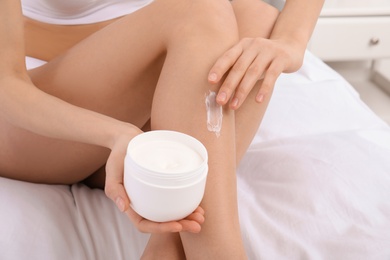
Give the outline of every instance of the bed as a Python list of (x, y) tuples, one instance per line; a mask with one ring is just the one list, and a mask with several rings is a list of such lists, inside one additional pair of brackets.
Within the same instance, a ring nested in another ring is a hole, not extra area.
[[(261, 126), (237, 170), (239, 211), (243, 238), (249, 259), (366, 259), (390, 259), (390, 127), (374, 114), (360, 99), (358, 93), (338, 74), (308, 51), (303, 66), (297, 73), (281, 75), (277, 82), (272, 100)], [(91, 189), (81, 184), (75, 184), (71, 186), (35, 184), (0, 178), (0, 260), (15, 259), (139, 259), (149, 235), (139, 233), (101, 190)]]

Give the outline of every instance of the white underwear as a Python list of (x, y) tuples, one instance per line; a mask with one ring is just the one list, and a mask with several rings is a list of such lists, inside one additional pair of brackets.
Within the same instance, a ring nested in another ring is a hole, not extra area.
[(154, 1), (152, 0), (75, 0), (21, 0), (22, 5), (23, 15), (29, 18), (45, 23), (65, 25), (87, 24), (105, 21), (126, 15), (136, 11)]
[(42, 66), (43, 65), (47, 62), (46, 61), (41, 60), (31, 57), (26, 56), (25, 58), (26, 66), (27, 70)]

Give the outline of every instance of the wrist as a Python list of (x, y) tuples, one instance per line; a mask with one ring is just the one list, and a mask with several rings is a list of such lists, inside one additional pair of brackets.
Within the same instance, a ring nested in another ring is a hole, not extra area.
[(292, 37), (286, 36), (271, 38), (271, 41), (274, 41), (280, 48), (280, 57), (284, 58), (284, 62), (283, 73), (289, 73), (297, 71), (302, 65), (306, 49), (306, 44), (298, 39)]
[(123, 144), (123, 143), (127, 144), (134, 137), (142, 132), (139, 128), (129, 123), (118, 121), (118, 124), (112, 129), (109, 132), (104, 146), (112, 150), (119, 144)]
[(296, 32), (297, 33), (291, 34), (293, 33), (273, 34), (271, 35), (270, 39), (273, 40), (285, 43), (291, 46), (295, 49), (300, 52), (300, 53), (305, 51), (307, 46), (308, 40), (305, 39), (307, 38), (303, 36)]

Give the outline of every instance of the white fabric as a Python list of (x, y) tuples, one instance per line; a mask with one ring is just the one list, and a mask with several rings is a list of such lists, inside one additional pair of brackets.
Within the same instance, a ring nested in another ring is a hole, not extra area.
[[(238, 168), (238, 198), (240, 219), (245, 246), (250, 259), (307, 259), (380, 260), (390, 259), (390, 132), (390, 128), (381, 120), (360, 100), (358, 95), (348, 83), (318, 59), (307, 53), (303, 68), (298, 73), (282, 75), (278, 81), (272, 100), (261, 127)], [(0, 178), (0, 259), (138, 259), (148, 239), (148, 235), (139, 233), (100, 190), (92, 190), (82, 185), (56, 186), (33, 184)]]
[(27, 17), (45, 23), (66, 25), (85, 24), (95, 23), (112, 19), (134, 12), (151, 3), (154, 0), (74, 0), (21, 0), (23, 13)]
[(25, 58), (26, 68), (29, 69), (33, 69), (41, 66), (47, 63), (46, 62), (46, 61), (41, 60), (31, 57), (26, 56)]

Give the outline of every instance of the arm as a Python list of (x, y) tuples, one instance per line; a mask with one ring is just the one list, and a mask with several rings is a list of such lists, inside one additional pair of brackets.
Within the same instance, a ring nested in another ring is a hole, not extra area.
[(12, 124), (40, 135), (67, 140), (80, 142), (107, 147), (113, 151), (110, 156), (110, 174), (107, 172), (107, 183), (111, 187), (110, 198), (119, 197), (129, 201), (122, 185), (122, 174), (121, 169), (127, 144), (130, 139), (141, 131), (132, 125), (123, 123), (112, 118), (74, 106), (41, 91), (32, 84), (26, 70), (25, 64), (23, 30), (23, 19), (21, 11), (20, 1), (10, 0), (1, 0), (0, 5), (0, 116)]
[(157, 223), (145, 220), (129, 208), (130, 201), (123, 187), (123, 163), (128, 142), (136, 135), (142, 131), (132, 125), (101, 114), (72, 105), (45, 93), (33, 85), (26, 71), (25, 63), (23, 33), (23, 19), (21, 11), (20, 1), (12, 0), (0, 0), (0, 117), (6, 119), (9, 123), (43, 136), (107, 147), (111, 150), (106, 166), (106, 194), (115, 202), (121, 211), (125, 211), (137, 228), (145, 232), (166, 232), (193, 231), (198, 232), (199, 225), (203, 220), (203, 216), (198, 220), (192, 221), (195, 216), (204, 215), (200, 208), (186, 220), (166, 223)]
[[(316, 23), (324, 2), (324, 0), (287, 0), (283, 9), (276, 22), (270, 37), (271, 40), (281, 40), (293, 44), (296, 48), (296, 50), (300, 50), (302, 57), (307, 45), (307, 44), (315, 27)], [(294, 66), (290, 69), (293, 71), (298, 70), (300, 66)], [(290, 72), (289, 70), (284, 72)]]
[(97, 113), (74, 106), (59, 99), (49, 95), (41, 91), (32, 84), (27, 74), (24, 59), (23, 22), (20, 5), (19, 1), (9, 0), (2, 0), (0, 3), (0, 80), (0, 105), (1, 103), (0, 115), (10, 123), (38, 134), (50, 137), (87, 143), (112, 148), (115, 142), (115, 138), (123, 134), (129, 135), (130, 134), (135, 135), (141, 132), (137, 128), (114, 119)]
[[(269, 37), (264, 37), (264, 32), (260, 31), (257, 35), (253, 34), (249, 37), (243, 38), (234, 46), (218, 59), (210, 71), (209, 80), (212, 83), (217, 83), (226, 75), (217, 97), (217, 102), (223, 105), (230, 101), (230, 109), (238, 109), (241, 105), (258, 80), (262, 79), (261, 87), (256, 97), (256, 102), (262, 102), (264, 96), (270, 93), (277, 79), (282, 72), (292, 72), (296, 71), (301, 67), (305, 50), (308, 42), (313, 31), (318, 17), (322, 7), (324, 0), (287, 0), (286, 4), (282, 11), (278, 16)], [(263, 14), (259, 13), (259, 5), (264, 3), (258, 0), (233, 0), (232, 5), (237, 17), (241, 17), (250, 16), (246, 22), (252, 19), (264, 19)], [(246, 24), (245, 28), (252, 25)], [(256, 28), (249, 30), (252, 31), (256, 30)]]

